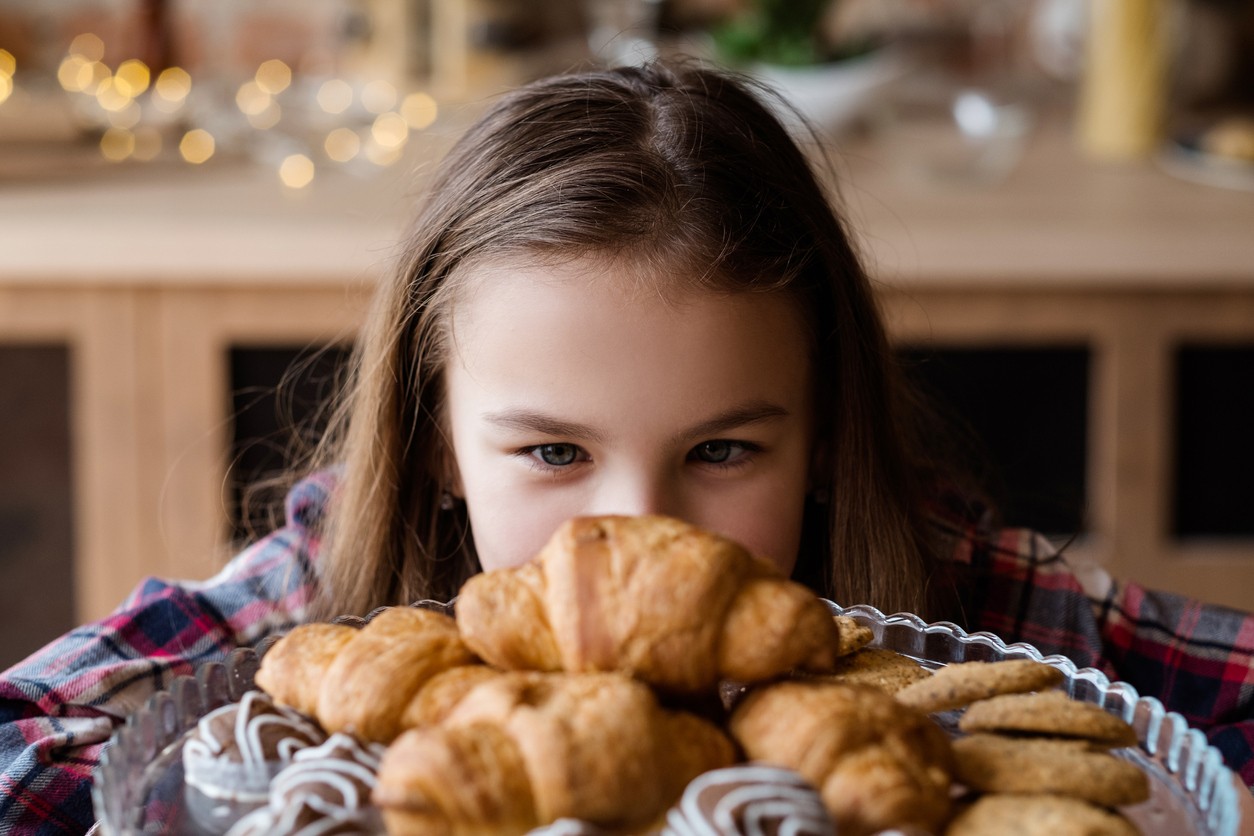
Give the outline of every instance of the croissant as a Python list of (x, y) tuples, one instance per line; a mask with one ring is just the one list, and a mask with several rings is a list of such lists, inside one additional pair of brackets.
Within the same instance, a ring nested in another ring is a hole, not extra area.
[(954, 757), (948, 737), (926, 714), (887, 697), (880, 688), (820, 681), (785, 681), (755, 689), (733, 710), (729, 730), (748, 758), (794, 769), (818, 789), (842, 836), (873, 833), (888, 828), (914, 826), (926, 832), (936, 832), (949, 813)]
[(534, 561), (522, 566), (479, 574), (464, 584), (457, 602), (456, 620), (467, 645), (487, 662), (503, 668), (548, 671), (624, 671), (664, 691), (691, 695), (711, 689), (719, 680), (762, 681), (796, 668), (820, 672), (832, 669), (840, 632), (825, 604), (807, 589), (782, 577), (775, 568), (731, 541), (669, 517), (577, 517), (562, 525)]
[(383, 758), (373, 799), (382, 810), (389, 834), (519, 834), (560, 818), (574, 818), (610, 828), (632, 828), (653, 822), (678, 798), (690, 780), (708, 770), (728, 766), (737, 759), (734, 745), (718, 728), (694, 715), (661, 708), (649, 687), (621, 673), (584, 674), (512, 672), (475, 687), (439, 725), (407, 730), (389, 747)]
[[(453, 618), (433, 611), (407, 607), (395, 607), (380, 612), (362, 628), (330, 624), (303, 624), (290, 631), (264, 655), (254, 682), (278, 701), (315, 717), (328, 732), (348, 731), (368, 741), (389, 743), (406, 727), (438, 721), (476, 683), (494, 674), (463, 644)], [(472, 673), (453, 673), (465, 667)]]

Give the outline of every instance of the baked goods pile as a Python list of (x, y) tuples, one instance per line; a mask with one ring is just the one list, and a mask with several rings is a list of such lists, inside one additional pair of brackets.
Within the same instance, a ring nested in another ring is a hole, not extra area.
[[(477, 575), (462, 587), (454, 618), (416, 607), (380, 610), (364, 627), (314, 623), (292, 629), (263, 657), (253, 694), (235, 708), (263, 729), (281, 725), (258, 717), (296, 717), (304, 723), (298, 745), (265, 748), (268, 792), (247, 787), (252, 809), (229, 828), (232, 836), (266, 833), (522, 834), (729, 833), (869, 834), (893, 827), (954, 834), (1008, 832), (998, 816), (1008, 807), (1022, 831), (1024, 809), (1098, 821), (1103, 829), (1076, 832), (1137, 832), (1114, 808), (1148, 797), (1146, 775), (1107, 750), (1136, 743), (1130, 726), (1112, 715), (1052, 690), (1063, 676), (1049, 665), (1029, 661), (954, 664), (933, 674), (907, 657), (869, 646), (872, 631), (845, 617), (832, 617), (826, 603), (729, 541), (667, 517), (602, 517), (571, 520), (526, 566)], [(184, 749), (189, 791), (238, 801), (245, 791), (228, 771), (216, 788), (193, 778), (189, 759), (232, 748), (204, 742), (214, 725), (202, 723)], [(963, 708), (960, 737), (953, 741), (936, 718)]]

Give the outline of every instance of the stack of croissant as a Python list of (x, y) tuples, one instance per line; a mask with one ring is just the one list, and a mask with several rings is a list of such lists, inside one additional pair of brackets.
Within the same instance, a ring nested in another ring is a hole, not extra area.
[[(693, 777), (740, 761), (763, 742), (737, 739), (737, 728), (781, 738), (767, 749), (799, 752), (791, 766), (819, 788), (830, 782), (840, 791), (823, 794), (842, 833), (872, 832), (888, 825), (936, 826), (946, 816), (952, 765), (947, 738), (925, 715), (858, 686), (842, 686), (833, 697), (791, 681), (768, 703), (775, 718), (805, 713), (848, 730), (809, 746), (817, 725), (722, 716), (719, 685), (731, 682), (767, 691), (794, 672), (830, 672), (849, 641), (824, 602), (733, 542), (672, 519), (660, 517), (576, 518), (562, 527), (535, 560), (521, 567), (480, 574), (466, 583), (456, 601), (456, 619), (427, 609), (396, 607), (379, 612), (364, 628), (316, 623), (295, 628), (265, 655), (255, 682), (275, 699), (315, 717), (328, 732), (344, 731), (387, 746), (374, 795), (390, 833), (441, 834), (520, 833), (564, 817), (588, 821), (616, 833), (653, 828)], [(849, 792), (862, 775), (866, 792)]]

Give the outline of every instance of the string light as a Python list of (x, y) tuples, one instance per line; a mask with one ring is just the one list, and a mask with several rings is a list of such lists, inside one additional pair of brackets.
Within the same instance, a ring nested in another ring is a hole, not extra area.
[[(193, 128), (170, 138), (171, 119), (154, 115), (154, 110), (171, 116), (187, 106), (193, 86), (191, 75), (181, 67), (169, 67), (156, 74), (139, 58), (124, 59), (113, 72), (103, 61), (107, 45), (94, 33), (81, 33), (74, 38), (57, 68), (57, 81), (65, 91), (83, 96), (75, 110), (92, 128), (103, 129), (99, 142), (100, 154), (110, 162), (151, 161), (160, 156), (168, 138), (185, 162), (196, 165), (209, 161), (218, 151), (214, 135), (202, 128)], [(412, 132), (430, 127), (439, 116), (439, 104), (429, 93), (414, 92), (402, 97), (394, 85), (380, 78), (366, 83), (356, 90), (346, 79), (330, 78), (319, 84), (314, 95), (318, 107), (327, 115), (342, 116), (342, 124), (325, 132), (321, 146), (327, 160), (344, 164), (361, 157), (382, 168), (399, 160)], [(284, 111), (278, 100), (293, 84), (293, 69), (281, 59), (269, 59), (259, 64), (252, 78), (235, 89), (235, 106), (255, 130), (269, 130), (281, 123)], [(278, 167), (278, 177), (286, 188), (303, 190), (314, 181), (318, 168), (309, 155), (297, 152), (284, 157)], [(16, 60), (11, 53), (0, 48), (0, 105), (12, 95)], [(303, 127), (314, 128), (301, 119), (284, 133)]]

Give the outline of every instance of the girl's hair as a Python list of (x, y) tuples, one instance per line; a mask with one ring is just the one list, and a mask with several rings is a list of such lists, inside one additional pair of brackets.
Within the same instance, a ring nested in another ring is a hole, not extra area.
[(449, 347), (449, 315), (465, 265), (481, 259), (611, 257), (670, 289), (781, 294), (793, 301), (809, 325), (818, 411), (814, 498), (808, 499), (796, 578), (836, 601), (925, 613), (938, 554), (922, 512), (922, 476), (900, 382), (866, 275), (845, 228), (797, 144), (748, 82), (697, 64), (656, 64), (557, 76), (524, 86), (500, 98), (451, 150), (424, 199), (393, 275), (381, 285), (355, 355), (349, 390), (326, 438), (321, 461), (343, 469), (324, 533), (320, 617), (428, 598), (449, 599), (479, 567), (464, 505), (442, 511), (441, 498), (453, 472), (443, 426), (443, 371)]

